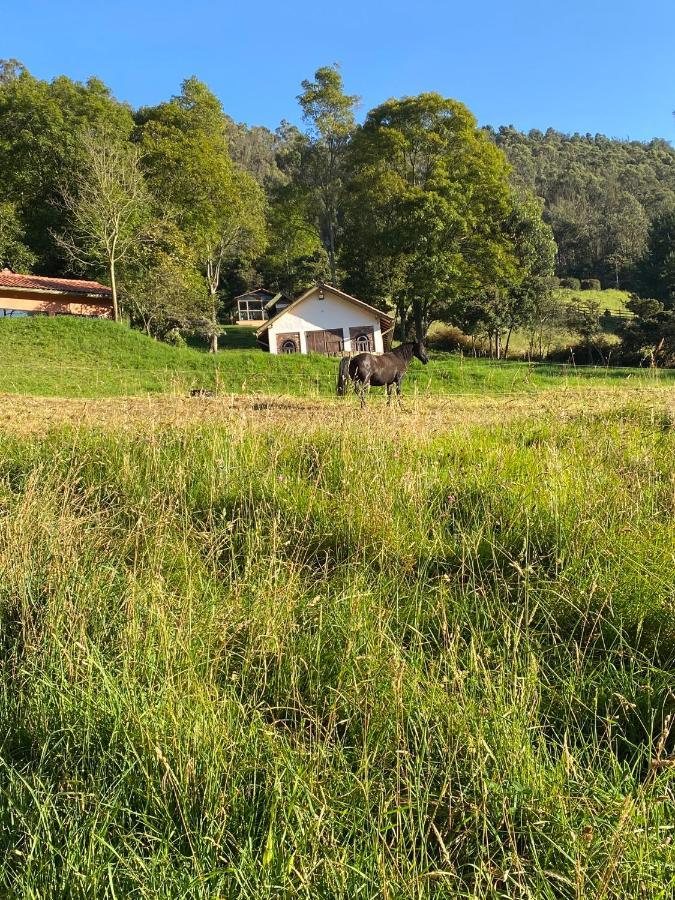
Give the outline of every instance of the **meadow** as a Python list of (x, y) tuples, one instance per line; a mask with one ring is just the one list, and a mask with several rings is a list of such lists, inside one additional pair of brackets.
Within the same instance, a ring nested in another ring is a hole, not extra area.
[(168, 395), (79, 399), (62, 395), (51, 399), (15, 393), (1, 399), (0, 435), (0, 896), (35, 898), (512, 898), (671, 898), (675, 889), (675, 577), (675, 396), (672, 383), (597, 375), (572, 386), (559, 375), (540, 390), (511, 381), (474, 383), (469, 396), (409, 397), (399, 412), (374, 401), (364, 415), (352, 400), (238, 394), (203, 400)]
[[(224, 394), (252, 394), (327, 397), (335, 394), (337, 360), (320, 356), (274, 356), (255, 348), (251, 330), (229, 326), (221, 343), (225, 350), (212, 356), (195, 347), (171, 347), (128, 328), (108, 321), (89, 321), (67, 317), (36, 317), (19, 319), (0, 319), (0, 393), (61, 397), (91, 398), (160, 395), (186, 396), (193, 388), (202, 388)], [(406, 393), (428, 397), (463, 394), (506, 393), (589, 385), (643, 387), (656, 383), (675, 384), (675, 370), (575, 367), (564, 365), (476, 359), (447, 353), (435, 353), (425, 368), (415, 362), (406, 377)]]

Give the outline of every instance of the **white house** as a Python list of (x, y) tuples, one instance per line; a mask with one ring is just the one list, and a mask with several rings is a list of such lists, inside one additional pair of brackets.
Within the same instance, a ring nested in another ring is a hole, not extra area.
[(367, 351), (381, 353), (390, 342), (394, 322), (393, 318), (362, 301), (330, 285), (320, 284), (308, 290), (262, 325), (256, 332), (259, 343), (271, 353), (319, 353), (327, 355), (341, 355), (345, 353)]

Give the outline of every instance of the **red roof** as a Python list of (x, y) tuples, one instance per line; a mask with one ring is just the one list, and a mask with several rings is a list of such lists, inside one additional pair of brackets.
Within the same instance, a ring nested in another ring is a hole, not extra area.
[(17, 274), (8, 269), (1, 269), (0, 274), (0, 287), (36, 291), (91, 295), (97, 295), (108, 298), (112, 296), (111, 289), (97, 282), (78, 279), (69, 279)]

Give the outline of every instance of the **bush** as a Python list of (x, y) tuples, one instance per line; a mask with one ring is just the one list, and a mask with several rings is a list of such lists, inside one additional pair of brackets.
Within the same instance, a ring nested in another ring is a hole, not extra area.
[(581, 290), (588, 290), (601, 291), (602, 289), (601, 283), (599, 279), (595, 278), (587, 278), (581, 280), (580, 284)]
[(580, 290), (581, 286), (581, 283), (579, 279), (574, 277), (565, 277), (560, 279), (560, 287), (575, 290)]
[(163, 336), (162, 340), (169, 345), (182, 348), (187, 346), (185, 339), (178, 328), (172, 328)]
[(557, 276), (550, 276), (550, 285), (552, 289), (560, 288), (561, 284), (561, 279)]
[(452, 326), (443, 326), (428, 335), (426, 342), (428, 347), (435, 350), (449, 352), (461, 352), (466, 354), (483, 356), (489, 351), (481, 339), (473, 339), (462, 332), (459, 328)]

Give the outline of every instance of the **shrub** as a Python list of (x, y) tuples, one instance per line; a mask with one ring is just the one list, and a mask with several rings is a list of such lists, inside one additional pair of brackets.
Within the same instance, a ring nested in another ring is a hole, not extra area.
[(487, 348), (482, 340), (478, 338), (473, 339), (456, 327), (443, 325), (428, 335), (426, 342), (431, 349), (448, 352), (461, 352), (471, 355), (475, 354), (482, 356), (488, 352)]
[(550, 280), (549, 278), (551, 288), (554, 289), (559, 288), (561, 285), (561, 279), (557, 276), (550, 276)]
[(581, 280), (580, 286), (582, 290), (591, 290), (598, 291), (602, 290), (602, 288), (600, 280), (596, 278), (587, 278)]
[(580, 290), (581, 286), (581, 283), (579, 279), (575, 277), (565, 277), (560, 279), (560, 287), (575, 290)]

